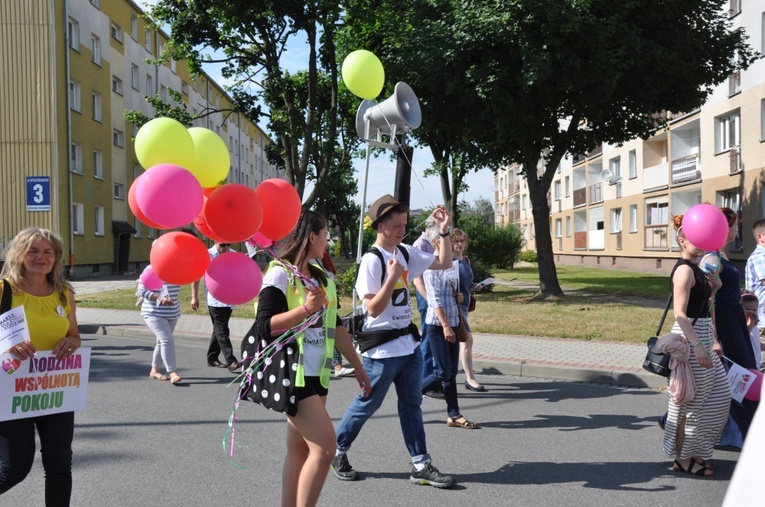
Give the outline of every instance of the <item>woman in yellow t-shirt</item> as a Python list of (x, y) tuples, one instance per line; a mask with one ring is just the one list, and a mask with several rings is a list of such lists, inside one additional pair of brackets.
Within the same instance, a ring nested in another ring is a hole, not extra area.
[[(75, 313), (74, 293), (71, 286), (64, 278), (62, 241), (49, 230), (29, 227), (17, 234), (9, 246), (1, 276), (8, 281), (13, 292), (11, 307), (24, 306), (31, 339), (2, 352), (10, 353), (22, 360), (33, 357), (36, 351), (50, 350), (59, 359), (71, 356), (81, 345)], [(0, 495), (27, 477), (33, 463), (35, 450), (35, 427), (40, 438), (42, 459), (45, 475), (45, 491), (46, 505), (69, 505), (72, 486), (71, 468), (74, 412), (67, 412), (0, 422)]]

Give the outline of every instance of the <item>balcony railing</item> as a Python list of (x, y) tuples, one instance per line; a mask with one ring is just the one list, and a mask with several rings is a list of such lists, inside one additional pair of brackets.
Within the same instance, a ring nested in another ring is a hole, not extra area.
[(586, 195), (587, 197), (587, 187), (579, 189), (573, 191), (573, 203), (574, 207), (586, 204), (587, 202)]
[(574, 248), (579, 250), (583, 250), (587, 248), (587, 231), (581, 232), (574, 232)]
[(589, 203), (598, 203), (603, 201), (602, 183), (597, 183), (589, 186)]
[(699, 159), (698, 155), (694, 154), (676, 159), (672, 161), (672, 185), (697, 181), (701, 181), (701, 175)]
[(736, 174), (742, 171), (741, 158), (741, 146), (733, 147), (729, 150), (730, 161), (730, 174)]
[(659, 225), (657, 226), (645, 226), (644, 231), (645, 236), (644, 239), (644, 248), (649, 249), (668, 249), (668, 225)]

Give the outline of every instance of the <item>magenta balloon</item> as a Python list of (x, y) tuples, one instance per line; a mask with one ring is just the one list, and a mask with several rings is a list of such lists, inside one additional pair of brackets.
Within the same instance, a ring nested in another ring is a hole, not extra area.
[(273, 242), (259, 231), (253, 235), (253, 237), (248, 241), (250, 241), (261, 248), (266, 248), (272, 245)]
[(159, 290), (164, 283), (156, 274), (150, 264), (144, 269), (139, 278), (142, 283), (147, 289), (152, 290)]
[(181, 227), (191, 222), (199, 215), (203, 205), (203, 191), (198, 181), (194, 175), (182, 167), (171, 164), (159, 164), (146, 171), (137, 182), (136, 193), (136, 201), (138, 206), (148, 219), (164, 228), (172, 228)]
[(713, 251), (721, 249), (725, 244), (727, 239), (729, 228), (727, 220), (724, 214), (717, 208), (709, 204), (699, 204), (689, 209), (684, 215), (682, 222), (683, 235), (694, 245), (702, 250)]
[(753, 369), (749, 369), (750, 372), (754, 374), (756, 378), (745, 395), (745, 398), (754, 401), (760, 401), (761, 397), (762, 386), (763, 380), (763, 374), (759, 370)]
[(218, 300), (229, 305), (237, 305), (247, 303), (256, 297), (262, 285), (262, 272), (256, 263), (246, 255), (238, 252), (228, 252), (217, 256), (208, 266), (205, 275), (205, 283), (208, 291)]

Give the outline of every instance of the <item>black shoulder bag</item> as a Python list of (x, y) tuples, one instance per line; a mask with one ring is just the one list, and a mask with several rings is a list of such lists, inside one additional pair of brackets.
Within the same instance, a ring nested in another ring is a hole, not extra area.
[[(656, 343), (663, 327), (665, 319), (672, 302), (673, 296), (671, 293), (669, 298), (655, 336), (648, 339), (647, 343), (648, 351), (642, 367), (649, 372), (665, 377), (670, 377), (671, 371), (669, 366), (671, 354), (661, 352), (657, 346), (656, 348)], [(692, 322), (692, 326), (698, 321), (699, 316), (697, 315)]]

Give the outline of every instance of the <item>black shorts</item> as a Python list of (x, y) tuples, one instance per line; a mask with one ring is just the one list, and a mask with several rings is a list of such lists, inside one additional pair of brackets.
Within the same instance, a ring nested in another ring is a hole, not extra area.
[(328, 388), (323, 387), (320, 380), (320, 377), (316, 376), (307, 376), (304, 378), (305, 382), (305, 387), (296, 387), (296, 393), (298, 401), (308, 398), (315, 395), (322, 396), (327, 396), (328, 392)]

